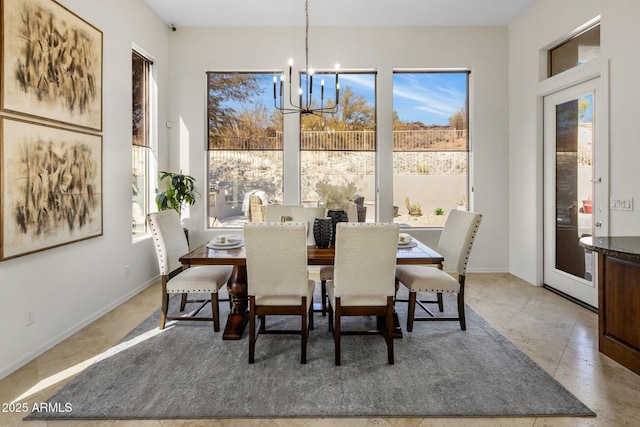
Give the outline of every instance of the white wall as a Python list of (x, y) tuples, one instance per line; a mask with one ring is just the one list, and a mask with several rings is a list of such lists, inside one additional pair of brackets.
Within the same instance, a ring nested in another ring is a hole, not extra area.
[[(152, 57), (159, 90), (159, 169), (180, 169), (197, 177), (202, 194), (206, 171), (205, 132), (206, 83), (205, 71), (215, 69), (283, 69), (291, 56), (300, 64), (304, 55), (304, 30), (300, 28), (189, 29), (180, 28), (174, 33), (149, 10), (143, 0), (113, 0), (109, 1), (59, 0), (67, 7), (104, 32), (103, 105), (103, 178), (104, 236), (6, 261), (0, 263), (0, 324), (2, 339), (0, 350), (0, 379), (146, 287), (157, 276), (157, 266), (150, 239), (131, 242), (131, 47), (135, 44)], [(506, 271), (509, 265), (507, 224), (509, 214), (507, 152), (508, 107), (507, 86), (507, 28), (439, 28), (311, 28), (311, 60), (320, 67), (331, 67), (338, 61), (344, 69), (376, 69), (378, 73), (378, 141), (384, 154), (380, 157), (379, 187), (391, 189), (392, 91), (392, 68), (471, 68), (471, 130), (473, 149), (472, 169), (475, 209), (485, 215), (470, 264), (470, 271)], [(186, 223), (195, 243), (204, 242), (212, 232), (205, 230), (204, 202), (194, 206)], [(286, 144), (297, 148), (297, 123), (294, 116), (287, 116)], [(438, 233), (428, 231), (415, 234), (429, 244), (436, 245)], [(26, 306), (35, 308), (35, 324), (23, 326)], [(298, 171), (298, 156), (285, 158), (285, 170)], [(285, 201), (291, 200), (297, 193), (295, 181), (288, 188)], [(379, 201), (381, 205), (392, 205), (391, 197)], [(131, 275), (125, 276), (124, 267), (128, 263)], [(163, 125), (168, 122), (174, 123), (170, 130)]]
[[(152, 56), (159, 87), (159, 118), (162, 123), (166, 122), (168, 97), (165, 89), (168, 85), (168, 27), (140, 0), (112, 0), (108, 1), (58, 0), (65, 6), (98, 28), (103, 32), (104, 49), (103, 86), (103, 236), (6, 261), (0, 263), (0, 333), (2, 340), (0, 347), (0, 379), (147, 286), (158, 274), (153, 248), (149, 239), (133, 244), (131, 237), (131, 52), (133, 42)], [(31, 305), (35, 311), (35, 323), (25, 328), (25, 308)], [(160, 128), (159, 146), (167, 146), (166, 128)], [(124, 265), (130, 264), (130, 275), (125, 278)]]
[(640, 30), (636, 22), (640, 12), (640, 3), (636, 0), (540, 0), (509, 26), (509, 211), (509, 228), (510, 272), (532, 283), (542, 284), (538, 260), (541, 253), (542, 177), (540, 158), (541, 150), (537, 136), (538, 117), (536, 100), (542, 62), (540, 50), (568, 34), (576, 28), (601, 14), (601, 59), (610, 62), (609, 135), (609, 177), (603, 177), (604, 185), (608, 185), (610, 197), (631, 197), (635, 199), (634, 212), (610, 211), (608, 228), (610, 235), (640, 235), (640, 171), (637, 166), (640, 150), (636, 123), (638, 91), (637, 71), (640, 67), (640, 57), (635, 53), (640, 39)]
[[(392, 69), (397, 68), (471, 68), (471, 130), (473, 150), (474, 209), (485, 214), (470, 263), (470, 271), (508, 271), (508, 225), (507, 110), (507, 27), (439, 28), (310, 28), (310, 63), (317, 68), (331, 68), (338, 61), (342, 69), (376, 69), (378, 74), (377, 90), (378, 143), (382, 152), (379, 162), (379, 187), (391, 189), (392, 93)], [(206, 70), (280, 70), (287, 66), (288, 57), (293, 57), (297, 67), (304, 67), (304, 28), (179, 28), (170, 38), (172, 89), (170, 118), (174, 125), (171, 134), (171, 169), (181, 169), (198, 178), (201, 192), (206, 175), (205, 148), (206, 122)], [(211, 231), (203, 231), (205, 222), (205, 203), (192, 206), (188, 227), (199, 231), (191, 234), (195, 242), (203, 242), (211, 235)], [(285, 171), (293, 171), (285, 176), (285, 202), (295, 203), (298, 161), (295, 155), (285, 159)], [(285, 145), (298, 146), (298, 129), (294, 116), (286, 116)], [(431, 244), (437, 244), (438, 232), (422, 231), (414, 234)], [(379, 200), (379, 206), (391, 206), (393, 201)]]

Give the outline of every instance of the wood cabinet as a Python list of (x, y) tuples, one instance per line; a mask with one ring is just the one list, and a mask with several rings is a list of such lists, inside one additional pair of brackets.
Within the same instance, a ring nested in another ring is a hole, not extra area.
[(581, 245), (588, 249), (598, 252), (598, 291), (599, 313), (599, 351), (636, 373), (640, 375), (640, 237), (590, 237), (581, 239)]

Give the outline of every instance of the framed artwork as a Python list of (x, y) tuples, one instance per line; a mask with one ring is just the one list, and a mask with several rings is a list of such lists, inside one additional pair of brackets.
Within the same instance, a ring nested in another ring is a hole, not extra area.
[(103, 231), (102, 186), (102, 136), (80, 131), (75, 131), (23, 120), (0, 117), (0, 162), (1, 166), (0, 183), (0, 261), (102, 235)]
[(102, 131), (102, 63), (103, 37), (101, 31), (53, 0), (0, 0), (2, 4), (2, 87), (0, 100), (2, 110), (52, 120), (98, 131)]

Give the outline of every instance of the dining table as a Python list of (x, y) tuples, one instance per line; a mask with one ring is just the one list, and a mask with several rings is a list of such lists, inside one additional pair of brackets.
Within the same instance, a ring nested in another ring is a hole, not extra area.
[[(179, 259), (185, 268), (201, 265), (233, 265), (233, 272), (227, 286), (231, 307), (222, 337), (223, 340), (240, 340), (248, 320), (248, 288), (246, 266), (246, 253), (243, 245), (234, 245), (241, 247), (219, 248), (212, 248), (205, 243), (184, 255)], [(410, 245), (399, 245), (397, 253), (397, 265), (418, 265), (429, 264), (441, 268), (444, 260), (443, 256), (428, 246), (414, 238)], [(307, 259), (308, 265), (333, 265), (335, 260), (335, 248), (332, 244), (329, 248), (320, 248), (310, 245), (307, 249)], [(394, 337), (401, 337), (402, 333), (396, 316), (394, 328)]]

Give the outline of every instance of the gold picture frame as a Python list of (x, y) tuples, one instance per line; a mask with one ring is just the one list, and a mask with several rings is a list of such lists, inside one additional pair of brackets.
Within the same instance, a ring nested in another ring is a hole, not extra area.
[(103, 235), (102, 168), (102, 136), (24, 120), (0, 117), (0, 257), (0, 261)]
[(102, 85), (103, 63), (103, 37), (102, 32), (54, 0), (1, 0), (2, 8), (1, 90), (0, 107), (3, 111), (41, 118), (97, 131), (102, 131)]

